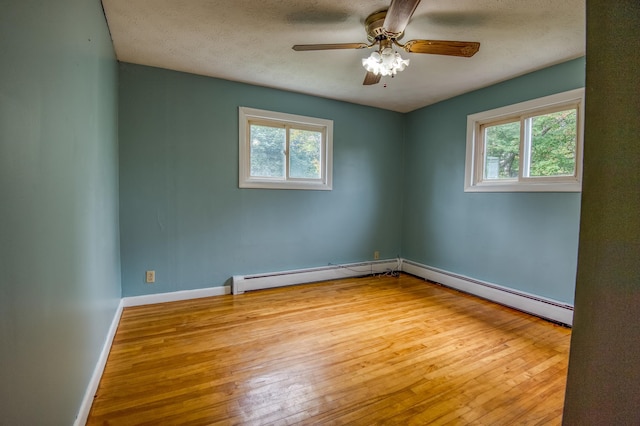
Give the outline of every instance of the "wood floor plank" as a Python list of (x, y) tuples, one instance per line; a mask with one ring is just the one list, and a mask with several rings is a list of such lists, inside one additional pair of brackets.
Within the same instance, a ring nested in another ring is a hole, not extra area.
[(334, 281), (186, 301), (128, 308), (124, 310), (87, 425), (142, 425), (173, 424), (206, 425), (370, 424), (561, 424), (570, 334), (570, 329), (410, 276), (370, 277)]

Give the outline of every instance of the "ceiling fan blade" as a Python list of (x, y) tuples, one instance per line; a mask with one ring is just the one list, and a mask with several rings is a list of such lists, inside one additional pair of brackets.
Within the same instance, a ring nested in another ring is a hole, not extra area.
[(392, 1), (386, 15), (383, 26), (385, 30), (389, 35), (396, 36), (400, 36), (404, 31), (409, 21), (420, 1), (421, 0), (392, 0)]
[(449, 41), (439, 40), (410, 40), (403, 45), (404, 50), (408, 52), (415, 53), (436, 54), (443, 55), (467, 57), (471, 57), (479, 50), (480, 42)]
[(363, 82), (363, 85), (373, 85), (378, 83), (381, 79), (381, 75), (379, 74), (377, 75), (372, 72), (367, 72), (367, 73)]
[(361, 49), (366, 48), (371, 46), (365, 43), (337, 43), (335, 44), (319, 44), (299, 45), (295, 45), (291, 48), (296, 51), (308, 51), (321, 50), (344, 49)]

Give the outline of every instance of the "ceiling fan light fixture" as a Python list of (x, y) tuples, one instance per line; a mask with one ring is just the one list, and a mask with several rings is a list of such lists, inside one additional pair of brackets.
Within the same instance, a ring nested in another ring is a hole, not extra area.
[(380, 52), (376, 51), (372, 52), (370, 56), (362, 59), (363, 66), (368, 72), (372, 72), (376, 75), (389, 76), (395, 76), (399, 71), (403, 71), (409, 64), (409, 59), (403, 59), (398, 52), (389, 47), (385, 47)]
[(390, 0), (391, 2), (388, 9), (375, 12), (368, 16), (365, 21), (365, 30), (369, 44), (363, 43), (339, 43), (294, 45), (292, 50), (299, 51), (342, 49), (358, 49), (371, 48), (377, 45), (378, 49), (368, 57), (362, 59), (362, 65), (368, 71), (362, 84), (367, 86), (379, 83), (382, 76), (394, 76), (409, 65), (409, 60), (404, 59), (391, 48), (395, 45), (408, 53), (431, 54), (464, 57), (470, 57), (479, 51), (480, 42), (414, 39), (401, 43), (397, 41), (403, 37), (405, 29), (421, 0)]

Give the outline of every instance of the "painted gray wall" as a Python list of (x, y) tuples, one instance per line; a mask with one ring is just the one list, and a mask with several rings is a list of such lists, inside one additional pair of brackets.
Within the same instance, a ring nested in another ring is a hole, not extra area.
[(580, 201), (580, 193), (467, 193), (463, 191), (464, 182), (467, 115), (577, 88), (584, 87), (585, 61), (581, 58), (551, 67), (412, 112), (407, 116), (405, 153), (404, 198), (402, 229), (403, 257), (430, 266), (567, 303), (573, 303), (577, 257)]
[(76, 0), (42, 1), (2, 0), (0, 8), (0, 241), (0, 425), (71, 425), (76, 417), (120, 298), (120, 282), (118, 228), (117, 109), (117, 67), (110, 38), (99, 0)]
[(583, 193), (575, 309), (563, 423), (567, 425), (640, 425), (640, 336), (638, 324), (640, 313), (640, 62), (640, 3), (636, 0), (605, 2), (587, 0), (587, 59), (585, 152)]
[[(119, 102), (121, 259), (123, 296), (129, 296), (225, 285), (231, 276), (372, 260), (374, 250), (379, 250), (382, 258), (394, 258), (400, 254), (401, 241), (398, 224), (401, 218), (402, 158), (404, 118), (402, 114), (314, 97), (132, 64), (121, 64)], [(243, 106), (334, 120), (334, 183), (332, 191), (238, 189), (238, 106)], [(144, 284), (146, 269), (156, 270), (156, 284)]]

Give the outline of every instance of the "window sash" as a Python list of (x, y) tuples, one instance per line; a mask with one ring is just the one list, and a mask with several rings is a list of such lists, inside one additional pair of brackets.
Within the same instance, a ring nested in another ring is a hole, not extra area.
[[(555, 192), (580, 192), (581, 180), (583, 108), (583, 97), (584, 89), (575, 90), (485, 112), (469, 115), (467, 121), (467, 155), (465, 177), (465, 191), (492, 192), (546, 191)], [(530, 135), (527, 131), (534, 118), (569, 110), (575, 110), (576, 129), (573, 173), (544, 176), (531, 176), (532, 155)], [(491, 127), (514, 122), (520, 123), (518, 176), (513, 178), (485, 178), (487, 160), (486, 129)]]
[[(239, 159), (239, 187), (244, 188), (299, 189), (332, 190), (332, 134), (333, 122), (328, 120), (249, 108), (239, 107), (240, 140)], [(282, 176), (257, 176), (252, 173), (252, 130), (254, 126), (281, 128), (285, 130), (284, 152), (284, 172)], [(315, 133), (319, 134), (320, 144), (318, 159), (319, 177), (292, 177), (291, 132), (296, 130)]]
[[(541, 109), (524, 114), (511, 116), (503, 119), (477, 123), (478, 129), (477, 148), (481, 154), (477, 156), (478, 162), (475, 167), (478, 171), (477, 182), (482, 183), (487, 182), (496, 182), (536, 180), (547, 180), (551, 182), (568, 179), (575, 179), (577, 167), (574, 163), (574, 172), (570, 175), (530, 176), (531, 162), (531, 137), (532, 119), (558, 112), (571, 111), (575, 111), (578, 115), (579, 105), (573, 102), (564, 105)], [(489, 128), (511, 123), (519, 123), (520, 127), (519, 144), (519, 159), (518, 176), (511, 178), (500, 178), (492, 179), (486, 177), (486, 167), (487, 149), (486, 130)], [(576, 120), (576, 130), (575, 149), (577, 152), (577, 145), (578, 123)]]
[[(247, 128), (247, 137), (246, 141), (249, 154), (250, 172), (249, 177), (252, 179), (263, 179), (273, 181), (290, 181), (313, 182), (322, 182), (324, 179), (324, 174), (323, 159), (326, 152), (326, 132), (324, 128), (315, 126), (292, 125), (279, 123), (275, 124), (264, 120), (249, 120)], [(261, 176), (252, 174), (251, 159), (252, 161), (251, 150), (252, 137), (251, 137), (253, 126), (257, 126), (279, 128), (285, 129), (285, 141), (283, 154), (284, 156), (284, 172), (282, 176)], [(316, 178), (292, 177), (291, 174), (291, 130), (299, 130), (317, 133), (320, 135), (320, 153), (319, 157), (320, 167), (320, 177)]]

